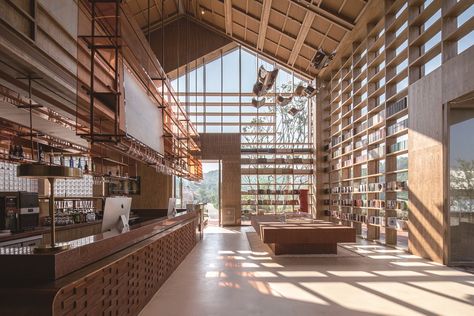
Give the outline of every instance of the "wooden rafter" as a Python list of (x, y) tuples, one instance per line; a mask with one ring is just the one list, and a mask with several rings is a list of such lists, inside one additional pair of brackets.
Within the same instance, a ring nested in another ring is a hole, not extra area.
[(343, 29), (347, 31), (351, 31), (354, 27), (354, 23), (343, 18), (322, 8), (318, 5), (315, 5), (309, 2), (298, 0), (291, 0), (291, 3), (295, 4), (304, 9), (309, 10), (315, 13), (320, 17), (326, 20), (331, 23), (333, 23), (337, 25)]
[(228, 35), (232, 36), (232, 4), (231, 0), (224, 0), (224, 5), (225, 25), (225, 30)]
[(264, 43), (266, 35), (266, 31), (268, 24), (270, 13), (272, 0), (263, 0), (262, 11), (260, 22), (259, 31), (257, 42), (257, 50), (263, 50)]
[(178, 10), (178, 14), (181, 15), (185, 14), (185, 9), (183, 4), (183, 0), (175, 0), (175, 4), (176, 4)]
[(316, 15), (316, 14), (310, 11), (307, 11), (300, 29), (292, 51), (288, 60), (288, 64), (292, 66), (293, 66), (301, 50), (303, 44), (305, 40), (313, 22)]

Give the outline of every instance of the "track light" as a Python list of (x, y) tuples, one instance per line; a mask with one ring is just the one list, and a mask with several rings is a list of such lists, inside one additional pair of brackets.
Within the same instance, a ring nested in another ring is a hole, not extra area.
[(258, 109), (259, 108), (265, 105), (266, 101), (266, 99), (264, 98), (259, 99), (255, 98), (252, 98), (252, 105)]
[(294, 116), (301, 111), (301, 110), (294, 107), (292, 107), (288, 112), (290, 115)]
[(288, 97), (284, 97), (280, 95), (278, 95), (276, 99), (277, 104), (279, 104), (281, 106), (285, 106), (289, 104), (292, 101), (293, 97), (293, 96)]
[(278, 74), (279, 69), (275, 69), (272, 71), (268, 71), (262, 66), (260, 66), (258, 70), (257, 79), (257, 80), (253, 87), (253, 91), (255, 95), (259, 97), (263, 96), (271, 89), (275, 82)]
[(329, 54), (319, 49), (314, 56), (311, 62), (313, 66), (317, 69), (321, 69), (326, 67), (328, 66), (330, 61), (334, 58), (335, 54), (335, 52)]

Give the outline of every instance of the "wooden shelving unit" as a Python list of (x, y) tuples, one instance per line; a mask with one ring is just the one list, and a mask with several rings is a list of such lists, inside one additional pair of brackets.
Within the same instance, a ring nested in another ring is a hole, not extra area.
[[(333, 220), (356, 228), (360, 235), (366, 225), (366, 239), (378, 241), (381, 237), (381, 227), (385, 230), (385, 243), (397, 245), (397, 235), (408, 215), (408, 107), (417, 107), (408, 100), (408, 86), (432, 71), (457, 54), (457, 40), (473, 30), (474, 21), (472, 17), (461, 24), (456, 18), (472, 5), (472, 1), (459, 1), (385, 0), (378, 16), (369, 17), (367, 26), (353, 42), (351, 53), (341, 57), (328, 75), (326, 83), (317, 100), (322, 106), (318, 140), (322, 153), (318, 162), (318, 207), (321, 215), (329, 216)], [(361, 189), (376, 186), (377, 189)], [(394, 219), (399, 219), (399, 223), (395, 225)]]

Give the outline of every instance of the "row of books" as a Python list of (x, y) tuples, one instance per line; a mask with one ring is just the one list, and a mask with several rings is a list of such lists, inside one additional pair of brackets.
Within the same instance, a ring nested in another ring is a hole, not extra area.
[(332, 187), (329, 192), (335, 194), (340, 193), (375, 192), (382, 192), (386, 190), (397, 191), (406, 190), (408, 186), (408, 181), (389, 181), (384, 183), (384, 182), (363, 183), (353, 186), (344, 186)]
[(359, 140), (354, 143), (354, 149), (357, 149), (364, 146), (368, 144), (368, 140), (364, 138)]
[(346, 140), (350, 138), (354, 135), (354, 131), (352, 128), (351, 130), (343, 134), (336, 137), (333, 137), (331, 141), (331, 146), (333, 147)]
[(276, 200), (272, 199), (264, 200), (253, 200), (249, 199), (247, 200), (243, 200), (242, 203), (244, 205), (299, 205), (299, 200)]
[(278, 149), (272, 148), (245, 148), (241, 149), (242, 154), (243, 153), (260, 153), (265, 154), (263, 153), (274, 154), (283, 154), (302, 153), (311, 153), (314, 151), (310, 148), (300, 148), (290, 149), (276, 148)]
[(407, 108), (407, 98), (405, 97), (401, 99), (390, 105), (388, 105), (386, 109), (387, 115), (389, 117)]
[(390, 153), (396, 152), (404, 150), (408, 148), (408, 142), (407, 140), (403, 140), (403, 141), (398, 142), (394, 144), (390, 145), (389, 150)]
[(331, 205), (336, 206), (345, 206), (356, 207), (365, 208), (363, 207), (372, 208), (384, 208), (386, 203), (385, 204), (385, 200), (376, 200), (354, 199), (333, 199), (335, 200), (331, 200)]
[(338, 149), (332, 153), (332, 158), (338, 157), (338, 156), (342, 155), (343, 151), (342, 153), (342, 148), (340, 148)]
[(308, 164), (313, 162), (313, 160), (311, 159), (295, 158), (277, 158), (273, 159), (265, 158), (259, 158), (255, 159), (242, 159), (242, 163), (257, 164), (304, 164), (302, 163)]
[(408, 186), (408, 182), (406, 181), (390, 181), (386, 183), (386, 190), (394, 191), (398, 191), (407, 190)]
[(331, 213), (331, 217), (341, 220), (352, 221), (360, 222), (365, 223), (367, 222), (367, 215), (340, 212), (336, 211), (332, 211)]
[(396, 229), (406, 229), (406, 221), (400, 219), (396, 217), (388, 217), (386, 218), (382, 216), (370, 216), (359, 214), (339, 212), (340, 211), (332, 211), (329, 216), (339, 220), (351, 221), (374, 225), (383, 226)]
[(387, 200), (386, 207), (390, 209), (404, 210), (408, 210), (408, 205), (406, 201), (396, 200)]
[(354, 163), (356, 164), (364, 162), (366, 162), (368, 158), (367, 154), (362, 154), (354, 158)]
[(383, 110), (381, 111), (375, 115), (369, 118), (367, 122), (368, 122), (368, 127), (370, 127), (376, 125), (381, 122), (385, 119), (385, 110)]
[(248, 190), (246, 193), (253, 195), (256, 194), (274, 194), (293, 195), (298, 195), (300, 192), (300, 190), (281, 190), (263, 189), (260, 189), (256, 190)]
[(352, 221), (369, 224), (383, 226), (385, 226), (385, 217), (381, 216), (370, 216), (359, 214), (352, 213), (348, 213), (335, 211), (331, 212), (331, 217), (332, 217), (339, 220)]
[(385, 130), (386, 129), (382, 128), (378, 130), (369, 134), (368, 137), (368, 142), (371, 143), (375, 142), (385, 137)]
[(387, 127), (387, 135), (392, 135), (398, 132), (407, 128), (408, 128), (408, 119), (406, 119), (404, 120), (394, 124)]

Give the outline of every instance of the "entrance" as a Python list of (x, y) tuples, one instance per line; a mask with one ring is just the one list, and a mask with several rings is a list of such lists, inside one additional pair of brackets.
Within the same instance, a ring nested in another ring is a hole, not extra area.
[(449, 191), (448, 219), (449, 223), (448, 242), (448, 260), (450, 265), (474, 265), (474, 155), (474, 139), (472, 136), (474, 133), (474, 94), (473, 94), (450, 104), (448, 115), (449, 133), (448, 171)]
[(205, 204), (205, 218), (207, 215), (208, 221), (208, 225), (213, 225), (218, 226), (220, 223), (221, 193), (221, 162), (218, 160), (202, 160), (203, 178), (200, 182), (193, 182), (183, 179), (181, 183), (181, 189), (182, 205), (194, 203), (195, 204), (201, 203)]

